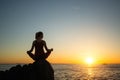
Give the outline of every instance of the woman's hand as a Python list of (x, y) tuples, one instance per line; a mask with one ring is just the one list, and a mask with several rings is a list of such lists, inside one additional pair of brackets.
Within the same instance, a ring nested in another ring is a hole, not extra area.
[(47, 51), (49, 52), (53, 51), (53, 48), (49, 49)]
[(26, 52), (28, 53), (28, 54), (32, 52), (30, 50)]
[(53, 51), (53, 48), (49, 49), (52, 51)]

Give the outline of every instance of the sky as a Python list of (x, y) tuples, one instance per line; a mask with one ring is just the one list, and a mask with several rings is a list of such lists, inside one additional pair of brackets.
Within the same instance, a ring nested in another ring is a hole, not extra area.
[(44, 34), (44, 38), (43, 38), (46, 42), (48, 47), (54, 49), (54, 50), (51, 54), (47, 60), (52, 63), (84, 63), (84, 61), (86, 57), (90, 57), (94, 58), (95, 62), (98, 63), (120, 63), (120, 14), (120, 1), (118, 0), (0, 0), (0, 63), (30, 63), (34, 61), (26, 54), (26, 51), (30, 49), (32, 44), (32, 41), (35, 40), (35, 33), (41, 30)]

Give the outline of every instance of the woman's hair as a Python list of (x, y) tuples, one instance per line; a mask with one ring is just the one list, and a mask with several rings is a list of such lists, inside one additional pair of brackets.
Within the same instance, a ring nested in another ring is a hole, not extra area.
[(39, 31), (40, 32), (36, 32), (35, 36), (35, 40), (36, 39), (39, 37), (43, 38), (43, 32)]

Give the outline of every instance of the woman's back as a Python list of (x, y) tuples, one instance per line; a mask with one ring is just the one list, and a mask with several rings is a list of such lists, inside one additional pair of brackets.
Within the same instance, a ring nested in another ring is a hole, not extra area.
[(35, 48), (35, 54), (36, 56), (42, 54), (46, 53), (44, 51), (44, 41), (43, 40), (39, 41), (35, 40), (34, 42)]

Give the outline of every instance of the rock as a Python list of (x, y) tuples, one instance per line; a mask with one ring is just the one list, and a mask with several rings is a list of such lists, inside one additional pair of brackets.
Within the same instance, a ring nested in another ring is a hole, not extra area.
[(48, 61), (44, 60), (39, 60), (41, 61), (37, 61), (31, 64), (20, 66), (22, 65), (16, 65), (16, 66), (11, 68), (8, 70), (4, 71), (0, 71), (0, 80), (54, 80), (54, 72), (52, 67)]

